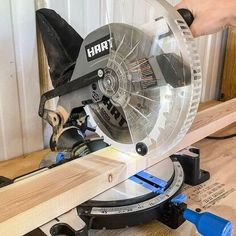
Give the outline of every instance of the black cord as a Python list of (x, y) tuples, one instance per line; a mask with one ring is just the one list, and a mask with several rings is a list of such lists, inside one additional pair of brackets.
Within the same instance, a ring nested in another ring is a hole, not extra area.
[(222, 140), (229, 139), (235, 137), (236, 137), (236, 133), (232, 134), (224, 136), (210, 136), (206, 137), (206, 139), (213, 140)]

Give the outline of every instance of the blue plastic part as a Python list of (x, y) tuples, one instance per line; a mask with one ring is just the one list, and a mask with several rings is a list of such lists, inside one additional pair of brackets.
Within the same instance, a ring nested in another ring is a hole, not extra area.
[(213, 214), (208, 212), (200, 213), (195, 212), (189, 209), (186, 209), (183, 214), (184, 218), (189, 221), (193, 223), (196, 227), (199, 233), (203, 235), (204, 236), (232, 236), (232, 223), (229, 221)]
[(135, 176), (133, 176), (129, 178), (131, 180), (138, 184), (139, 184), (144, 187), (155, 193), (161, 193), (161, 189), (160, 187), (156, 187), (142, 180)]
[(57, 164), (65, 159), (65, 157), (64, 153), (59, 152), (58, 154), (57, 152), (56, 160), (56, 164)]
[(144, 171), (137, 173), (136, 176), (143, 178), (161, 187), (161, 188), (165, 188), (167, 184), (167, 182), (156, 177)]
[[(167, 182), (156, 177), (155, 177), (148, 173), (144, 171), (140, 172), (134, 176), (128, 178), (136, 183), (141, 185), (146, 188), (155, 193), (160, 194), (164, 193), (165, 188), (167, 184)], [(153, 183), (155, 185), (152, 185)], [(152, 184), (150, 184), (151, 182)]]
[(171, 202), (176, 205), (179, 205), (187, 200), (187, 196), (186, 195), (182, 193), (183, 194), (180, 194), (171, 199)]

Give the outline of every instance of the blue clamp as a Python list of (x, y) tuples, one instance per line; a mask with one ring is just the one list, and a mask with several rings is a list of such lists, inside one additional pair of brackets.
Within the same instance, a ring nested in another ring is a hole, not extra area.
[(180, 194), (171, 199), (171, 202), (176, 205), (179, 205), (187, 200), (187, 196), (186, 195), (182, 193), (183, 194)]
[(213, 214), (208, 212), (200, 213), (198, 213), (189, 209), (185, 209), (184, 213), (183, 215), (185, 219), (189, 221), (195, 225), (199, 233), (203, 235), (204, 236), (232, 236), (232, 223), (229, 221)]
[(56, 164), (60, 163), (61, 162), (65, 159), (65, 157), (64, 153), (60, 152), (58, 152), (56, 156)]

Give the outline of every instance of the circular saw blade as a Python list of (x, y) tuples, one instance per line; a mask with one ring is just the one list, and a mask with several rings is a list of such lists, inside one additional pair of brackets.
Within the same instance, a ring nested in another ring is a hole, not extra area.
[[(200, 99), (201, 91), (201, 68), (195, 45), (189, 28), (179, 14), (167, 2), (160, 0), (133, 0), (103, 1), (106, 19), (101, 29), (107, 28), (110, 38), (110, 51), (106, 59), (105, 78), (99, 82), (99, 87), (104, 95), (102, 102), (85, 107), (91, 122), (96, 128), (96, 132), (103, 137), (104, 141), (123, 151), (137, 152), (141, 154), (151, 154), (153, 150), (158, 155), (164, 154), (176, 145), (184, 136), (193, 122)], [(96, 61), (91, 67), (96, 66), (101, 61)]]

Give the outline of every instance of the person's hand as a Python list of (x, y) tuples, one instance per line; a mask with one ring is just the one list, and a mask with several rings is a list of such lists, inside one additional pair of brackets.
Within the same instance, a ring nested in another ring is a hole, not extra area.
[(182, 0), (176, 7), (176, 9), (185, 8), (190, 10), (195, 18), (193, 23), (191, 26), (191, 30), (194, 36), (197, 37), (203, 35), (211, 34), (219, 31), (223, 29), (228, 26), (236, 26), (236, 0)]

